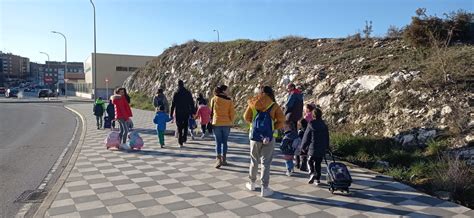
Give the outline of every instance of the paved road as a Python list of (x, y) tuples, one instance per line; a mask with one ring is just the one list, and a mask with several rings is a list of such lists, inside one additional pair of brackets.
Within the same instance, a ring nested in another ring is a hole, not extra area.
[(76, 125), (76, 120), (73, 114), (65, 109), (61, 104), (14, 104), (0, 103), (0, 199), (0, 217), (13, 217), (22, 205), (18, 203), (14, 203), (15, 200), (23, 191), (36, 189), (48, 172), (71, 139)]

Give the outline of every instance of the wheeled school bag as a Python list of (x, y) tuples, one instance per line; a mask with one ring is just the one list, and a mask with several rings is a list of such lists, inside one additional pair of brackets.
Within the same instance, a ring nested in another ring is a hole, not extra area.
[(327, 182), (329, 186), (329, 191), (332, 193), (337, 190), (349, 193), (349, 188), (352, 182), (352, 179), (349, 171), (346, 165), (342, 163), (338, 162), (336, 162), (334, 157), (331, 151), (328, 151), (328, 152), (332, 159), (332, 162), (328, 164), (328, 162), (325, 155), (324, 159), (327, 166)]
[(128, 140), (127, 144), (129, 145), (130, 149), (135, 150), (141, 150), (143, 148), (144, 144), (143, 139), (139, 136), (138, 132), (134, 131), (133, 131), (128, 134)]
[(105, 118), (104, 116), (104, 128), (111, 128), (112, 119), (110, 117), (106, 116)]
[(108, 135), (104, 141), (105, 144), (107, 149), (114, 148), (119, 148), (120, 142), (120, 137), (119, 132), (115, 131), (111, 131)]

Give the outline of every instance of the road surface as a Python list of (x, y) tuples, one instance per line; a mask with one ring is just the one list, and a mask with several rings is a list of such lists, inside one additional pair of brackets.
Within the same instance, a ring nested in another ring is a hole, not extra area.
[(74, 114), (68, 111), (60, 104), (32, 104), (26, 103), (16, 104), (0, 103), (0, 194), (0, 217), (13, 217), (21, 207), (21, 203), (14, 202), (24, 191), (36, 189), (70, 141), (73, 135), (76, 124), (76, 120)]

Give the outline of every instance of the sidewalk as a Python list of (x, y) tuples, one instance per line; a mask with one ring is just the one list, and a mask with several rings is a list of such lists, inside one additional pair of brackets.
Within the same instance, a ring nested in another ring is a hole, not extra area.
[(474, 217), (474, 211), (456, 204), (438, 199), (416, 191), (407, 186), (361, 168), (350, 168), (354, 181), (350, 195), (330, 194), (327, 186), (319, 187), (307, 184), (307, 175), (299, 172), (291, 178), (285, 175), (284, 163), (277, 150), (275, 154), (269, 186), (276, 191), (272, 198), (261, 198), (258, 192), (247, 191), (244, 186), (248, 176), (249, 150), (247, 134), (233, 131), (230, 138), (228, 161), (231, 165), (217, 169), (213, 167), (215, 159), (213, 140), (189, 140), (183, 149), (177, 148), (176, 138), (166, 135), (167, 146), (162, 150), (158, 144), (154, 126), (151, 121), (155, 113), (149, 111), (135, 110), (133, 120), (136, 128), (145, 141), (144, 151), (136, 152), (106, 151), (103, 141), (109, 130), (96, 130), (90, 104), (68, 105), (83, 114), (87, 121), (86, 137), (77, 161), (66, 182), (47, 211), (46, 216), (71, 217), (81, 216), (138, 217), (150, 216), (163, 217), (188, 217), (192, 216), (227, 217), (247, 216), (270, 217), (327, 217), (342, 216), (361, 217), (406, 216)]

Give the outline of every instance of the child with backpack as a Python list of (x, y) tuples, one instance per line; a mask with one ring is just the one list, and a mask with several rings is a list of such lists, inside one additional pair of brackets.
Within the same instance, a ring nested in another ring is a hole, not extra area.
[(282, 157), (285, 161), (286, 166), (287, 170), (286, 174), (287, 176), (291, 176), (294, 171), (294, 167), (293, 158), (297, 149), (301, 150), (300, 145), (301, 147), (301, 140), (298, 135), (296, 131), (291, 128), (292, 123), (290, 121), (286, 121), (285, 123), (284, 130), (284, 136), (281, 143), (280, 148), (281, 151), (284, 156)]
[(93, 108), (93, 112), (96, 117), (97, 130), (98, 129), (100, 129), (102, 127), (104, 111), (105, 111), (105, 103), (102, 98), (103, 97), (99, 97), (95, 102)]
[(204, 139), (207, 135), (207, 134), (206, 130), (210, 131), (209, 126), (210, 128), (211, 114), (211, 110), (207, 105), (205, 100), (199, 102), (199, 106), (195, 116), (196, 119), (200, 119), (199, 120), (201, 127), (202, 132), (201, 139)]
[(164, 148), (165, 144), (164, 138), (164, 134), (166, 130), (166, 123), (171, 121), (172, 119), (165, 111), (166, 109), (164, 105), (159, 105), (157, 109), (157, 111), (155, 117), (153, 121), (156, 125), (156, 128), (159, 141), (161, 148)]
[[(300, 147), (296, 152), (295, 150), (296, 167), (302, 171), (306, 172), (308, 171), (307, 166), (307, 151), (303, 149), (302, 150), (300, 145)], [(301, 140), (302, 140), (308, 124), (307, 120), (303, 119), (301, 120), (300, 121), (300, 128), (298, 131), (298, 135)]]

